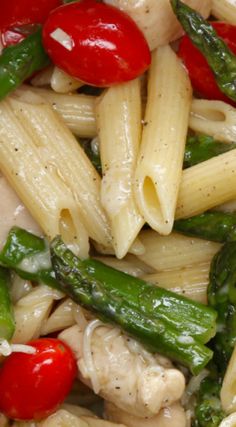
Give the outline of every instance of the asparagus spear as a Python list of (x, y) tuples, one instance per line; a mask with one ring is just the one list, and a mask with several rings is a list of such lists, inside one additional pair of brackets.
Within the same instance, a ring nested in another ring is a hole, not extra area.
[(217, 325), (217, 332), (213, 342), (215, 353), (214, 357), (220, 371), (224, 372), (226, 368), (236, 342), (236, 261), (236, 241), (226, 243), (214, 257), (211, 265), (210, 274), (210, 281), (208, 289), (208, 296), (209, 304), (218, 311)]
[(15, 270), (19, 276), (25, 279), (37, 282), (42, 282), (52, 287), (58, 288), (57, 282), (55, 278), (55, 275), (51, 267), (51, 264), (49, 248), (45, 240), (28, 232), (25, 230), (14, 226), (9, 233), (5, 244), (0, 254), (0, 263), (1, 265)]
[(226, 143), (216, 140), (210, 136), (204, 135), (196, 135), (194, 136), (188, 136), (185, 149), (184, 160), (184, 168), (187, 168), (199, 163), (207, 160), (213, 157), (236, 148), (236, 143), (232, 142), (233, 143)]
[(209, 240), (220, 242), (232, 241), (236, 240), (236, 213), (228, 213), (213, 211), (211, 212), (207, 212), (185, 219), (176, 220), (174, 223), (174, 229), (179, 232), (180, 232), (189, 236), (198, 237)]
[(5, 339), (10, 340), (13, 335), (15, 329), (15, 325), (13, 313), (11, 303), (9, 292), (9, 286), (10, 280), (8, 271), (0, 267), (0, 339)]
[(199, 49), (206, 59), (210, 67), (214, 74), (216, 82), (221, 91), (232, 100), (236, 101), (236, 57), (220, 37), (218, 37), (213, 27), (208, 22), (204, 20), (200, 14), (179, 0), (171, 0), (172, 7), (179, 21), (195, 46)]
[(40, 70), (48, 65), (49, 65), (49, 59), (43, 48), (41, 38), (41, 29), (39, 29), (33, 34), (32, 34), (18, 44), (4, 49), (0, 57), (0, 99), (2, 99), (10, 92), (18, 87), (22, 82), (28, 78), (35, 72)]
[[(202, 344), (208, 334), (208, 340), (214, 331), (215, 313), (203, 305), (191, 302), (181, 296), (174, 302), (175, 295), (165, 290), (159, 289), (143, 281), (112, 269), (97, 261), (91, 260), (82, 261), (71, 252), (59, 238), (55, 238), (51, 245), (52, 261), (56, 276), (62, 290), (77, 302), (100, 315), (103, 319), (117, 323), (126, 331), (140, 340), (152, 351), (157, 351), (189, 367), (194, 374), (198, 373), (210, 359), (212, 355), (210, 350)], [(208, 331), (202, 334), (201, 325), (196, 317), (195, 336), (193, 329), (195, 318), (182, 316), (181, 303), (192, 317), (198, 310), (204, 323), (208, 318)], [(175, 324), (171, 323), (171, 310), (175, 319), (178, 307), (180, 308), (179, 317), (180, 321)], [(163, 306), (169, 312), (169, 316), (163, 316)]]

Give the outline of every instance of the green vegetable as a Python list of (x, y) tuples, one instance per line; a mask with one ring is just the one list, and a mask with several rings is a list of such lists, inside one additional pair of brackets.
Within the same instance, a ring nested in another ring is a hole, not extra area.
[(201, 381), (199, 392), (197, 394), (197, 400), (195, 408), (195, 419), (192, 427), (218, 427), (220, 423), (226, 415), (222, 409), (221, 405), (220, 396), (220, 392), (222, 380), (218, 375), (218, 372), (210, 367), (211, 369), (209, 375)]
[(217, 332), (213, 342), (215, 352), (214, 354), (214, 358), (219, 370), (224, 373), (236, 342), (236, 241), (226, 243), (214, 257), (211, 265), (210, 274), (210, 281), (208, 289), (208, 296), (209, 304), (218, 311), (217, 326)]
[(4, 49), (0, 57), (0, 99), (2, 99), (10, 92), (17, 88), (20, 84), (34, 73), (49, 65), (49, 59), (43, 48), (41, 37), (41, 29), (38, 29), (36, 32), (28, 36), (28, 37), (18, 44)]
[(97, 261), (90, 259), (82, 261), (71, 252), (59, 238), (55, 238), (51, 244), (52, 264), (62, 291), (71, 297), (74, 301), (95, 312), (104, 320), (111, 321), (119, 325), (126, 331), (138, 339), (152, 351), (157, 351), (189, 367), (194, 374), (198, 373), (208, 362), (212, 356), (212, 352), (203, 344), (214, 335), (216, 313), (207, 307), (163, 289), (154, 286), (143, 281), (113, 269)]
[(5, 267), (12, 269), (21, 277), (25, 279), (37, 282), (42, 282), (52, 287), (58, 287), (55, 275), (51, 267), (50, 255), (49, 248), (45, 240), (28, 232), (25, 230), (14, 226), (9, 233), (5, 244), (0, 254), (0, 264)]
[(188, 136), (185, 149), (184, 160), (184, 168), (187, 168), (221, 154), (236, 148), (236, 143), (232, 142), (233, 143), (226, 143), (216, 140), (210, 136), (204, 135), (197, 135), (193, 136)]
[(204, 20), (200, 14), (179, 0), (171, 0), (172, 7), (179, 21), (195, 46), (199, 49), (206, 59), (210, 67), (214, 74), (216, 82), (221, 91), (232, 100), (236, 101), (236, 57), (221, 38), (218, 37), (216, 32), (212, 26), (205, 20)]
[(174, 223), (174, 229), (179, 232), (180, 232), (189, 236), (198, 237), (209, 240), (220, 242), (232, 241), (236, 240), (236, 213), (226, 213), (222, 212), (212, 211), (213, 212), (208, 212), (185, 219), (176, 220)]
[(11, 301), (9, 293), (10, 279), (8, 271), (0, 267), (0, 339), (5, 339), (10, 340), (14, 334), (15, 326), (14, 318), (12, 308)]

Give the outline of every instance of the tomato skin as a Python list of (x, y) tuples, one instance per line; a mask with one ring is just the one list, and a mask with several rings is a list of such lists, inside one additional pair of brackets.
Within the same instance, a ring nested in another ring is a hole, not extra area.
[(50, 12), (50, 11), (54, 9), (62, 4), (62, 0), (5, 0), (1, 2), (0, 25), (2, 43), (4, 47), (17, 43), (24, 39), (24, 35), (21, 35), (20, 27), (30, 24), (41, 24), (45, 22)]
[(27, 343), (36, 348), (36, 354), (13, 353), (5, 360), (0, 371), (0, 411), (10, 418), (22, 420), (36, 419), (40, 419), (47, 416), (57, 409), (58, 405), (61, 404), (70, 390), (77, 371), (75, 359), (70, 348), (60, 340), (51, 338), (43, 338)]
[[(45, 49), (55, 64), (69, 74), (89, 84), (97, 86), (108, 86), (133, 79), (144, 72), (149, 66), (151, 59), (150, 51), (146, 41), (142, 33), (132, 19), (123, 12), (112, 6), (92, 0), (83, 0), (78, 3), (67, 4), (53, 11), (46, 22), (43, 31), (43, 41)], [(52, 38), (52, 33), (59, 29), (66, 33), (69, 43), (69, 47), (65, 48), (62, 44)]]
[[(202, 96), (207, 99), (216, 100), (221, 100), (235, 105), (236, 104), (221, 92), (216, 83), (213, 72), (211, 70), (206, 60), (199, 50), (195, 47), (188, 36), (184, 35), (180, 42), (178, 54), (183, 61), (189, 73), (189, 75), (193, 88)], [(217, 33), (226, 43), (235, 55), (236, 53), (236, 26), (222, 22), (211, 22)]]

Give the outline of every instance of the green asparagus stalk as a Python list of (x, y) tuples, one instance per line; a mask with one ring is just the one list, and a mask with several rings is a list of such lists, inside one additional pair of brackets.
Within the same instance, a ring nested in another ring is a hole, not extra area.
[(200, 14), (179, 0), (171, 0), (172, 7), (179, 21), (195, 46), (199, 49), (206, 59), (210, 67), (214, 74), (217, 85), (222, 92), (232, 100), (236, 101), (236, 57), (221, 38), (219, 38), (213, 27), (205, 20), (204, 20)]
[(9, 293), (10, 281), (9, 272), (1, 267), (0, 270), (0, 339), (5, 339), (10, 340), (14, 334), (15, 326), (14, 318), (12, 308), (11, 301)]
[(55, 275), (51, 267), (50, 253), (48, 245), (45, 240), (28, 232), (25, 230), (14, 226), (9, 233), (5, 244), (0, 254), (0, 264), (5, 267), (12, 269), (21, 277), (25, 279), (49, 285), (49, 286), (57, 288), (57, 282), (55, 278)]
[(28, 37), (18, 44), (4, 49), (0, 57), (0, 99), (2, 99), (10, 92), (17, 88), (20, 84), (34, 73), (49, 65), (49, 59), (43, 48), (41, 37), (41, 29), (38, 29), (36, 32), (28, 36)]
[(185, 219), (176, 220), (174, 223), (174, 229), (177, 231), (192, 237), (198, 237), (204, 239), (220, 242), (232, 241), (236, 240), (236, 213), (229, 213), (213, 211), (212, 212), (208, 212)]
[(217, 326), (217, 332), (215, 338), (214, 336), (213, 345), (215, 350), (214, 357), (218, 367), (221, 372), (224, 372), (226, 368), (236, 342), (236, 241), (226, 243), (215, 256), (211, 264), (210, 275), (210, 281), (208, 289), (208, 300), (210, 305), (218, 311)]
[(187, 168), (209, 159), (236, 148), (236, 142), (229, 143), (225, 143), (221, 141), (216, 140), (210, 136), (204, 135), (195, 135), (193, 136), (188, 136), (185, 148), (184, 161), (184, 168)]
[[(51, 244), (52, 264), (62, 291), (69, 295), (73, 300), (96, 313), (104, 319), (116, 323), (127, 332), (134, 336), (147, 346), (149, 350), (159, 352), (189, 367), (194, 374), (199, 372), (211, 358), (212, 352), (203, 345), (208, 335), (208, 339), (214, 334), (215, 312), (200, 304), (194, 303), (182, 297), (174, 299), (175, 295), (162, 289), (157, 288), (143, 281), (112, 269), (97, 261), (87, 260), (82, 261), (71, 252), (59, 238), (55, 238)], [(209, 325), (203, 325), (204, 334), (198, 318), (200, 312), (203, 323), (207, 320)], [(182, 316), (182, 304), (188, 312), (190, 317)], [(175, 317), (179, 306), (179, 321), (174, 324), (172, 321)], [(170, 313), (168, 317), (163, 315), (163, 308)], [(195, 319), (194, 312), (196, 316), (195, 332), (193, 328)]]

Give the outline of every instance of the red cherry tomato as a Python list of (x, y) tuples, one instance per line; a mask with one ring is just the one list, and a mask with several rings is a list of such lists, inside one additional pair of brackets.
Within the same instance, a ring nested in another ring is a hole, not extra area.
[(0, 372), (0, 411), (10, 418), (23, 420), (34, 419), (40, 419), (48, 415), (57, 409), (58, 405), (61, 404), (70, 390), (76, 374), (76, 363), (72, 352), (68, 346), (58, 339), (48, 338), (43, 338), (27, 343), (36, 349), (36, 354), (13, 353), (5, 360)]
[(5, 0), (1, 2), (0, 23), (0, 30), (3, 36), (1, 36), (3, 45), (6, 46), (20, 42), (24, 37), (24, 29), (22, 34), (21, 32), (20, 26), (26, 26), (29, 24), (41, 24), (45, 22), (50, 12), (50, 11), (54, 9), (62, 4), (62, 0)]
[[(188, 71), (193, 87), (203, 98), (221, 100), (231, 103), (233, 102), (221, 92), (216, 83), (213, 72), (211, 70), (206, 60), (199, 50), (194, 46), (189, 37), (186, 35), (181, 39), (178, 54), (182, 59)], [(226, 43), (232, 51), (236, 54), (236, 26), (221, 22), (212, 22), (212, 24), (218, 34)]]
[(95, 0), (82, 0), (81, 2), (68, 4), (54, 10), (50, 15), (44, 26), (43, 35), (44, 47), (55, 64), (69, 74), (89, 84), (99, 86), (109, 86), (116, 83), (127, 81), (133, 79), (144, 72), (148, 67), (151, 61), (150, 52), (146, 41), (142, 33), (132, 19), (127, 15), (115, 7), (98, 2)]

